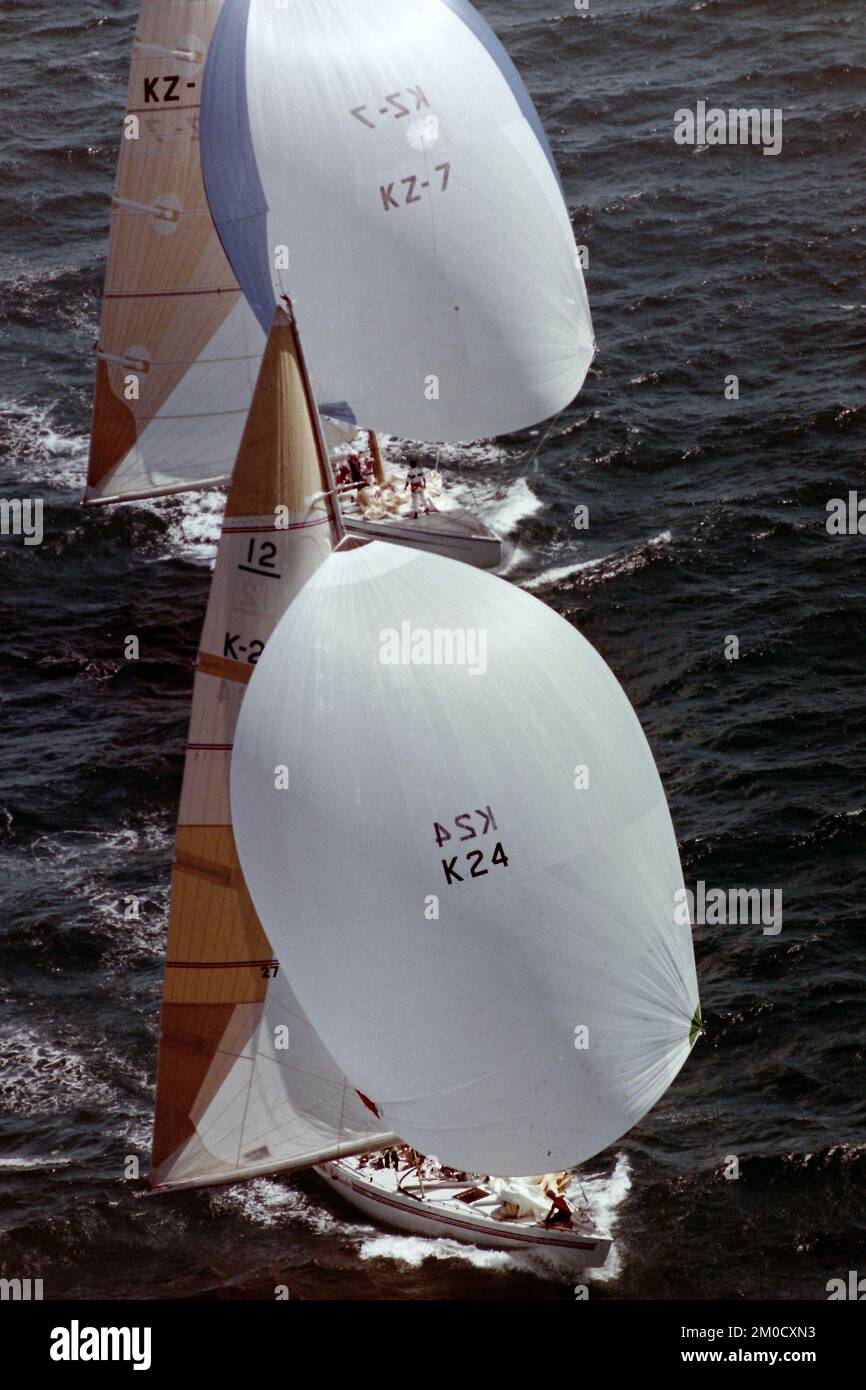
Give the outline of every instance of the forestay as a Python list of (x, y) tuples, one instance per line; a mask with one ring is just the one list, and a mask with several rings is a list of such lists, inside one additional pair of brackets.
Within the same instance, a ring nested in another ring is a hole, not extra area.
[(268, 0), (227, 0), (209, 52), (202, 105), (202, 164), (209, 204), (232, 267), (261, 324), (267, 326), (280, 292), (290, 291), (304, 324), (304, 347), (320, 408), (371, 429), (427, 441), (465, 441), (523, 428), (559, 411), (578, 393), (593, 355), (592, 329), (574, 235), (546, 140), (526, 89), (491, 29), (464, 0), (295, 0), (285, 7)]
[[(504, 1174), (564, 1169), (597, 1154), (635, 1124), (671, 1084), (698, 1033), (698, 1000), (690, 928), (675, 919), (682, 878), (674, 832), (656, 766), (638, 720), (611, 671), (578, 632), (540, 601), (497, 578), (440, 557), (375, 543), (327, 558), (283, 617), (254, 673), (241, 711), (232, 764), (232, 812), (240, 858), (256, 908), (278, 952), (291, 953), (292, 986), (323, 1042), (358, 1088), (376, 1098), (385, 1124), (422, 1151), (469, 1171)], [(276, 765), (289, 767), (289, 789), (275, 788)]]

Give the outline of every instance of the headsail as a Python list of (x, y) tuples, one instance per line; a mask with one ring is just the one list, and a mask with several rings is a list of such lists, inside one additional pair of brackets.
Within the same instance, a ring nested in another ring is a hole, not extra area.
[(188, 1186), (308, 1164), (385, 1139), (384, 1127), (360, 1099), (326, 1051), (293, 994), (285, 962), (279, 962), (252, 906), (235, 851), (229, 807), (229, 763), (235, 725), (246, 684), (283, 608), (331, 551), (331, 509), (320, 496), (327, 487), (293, 325), (278, 309), (265, 353), (229, 497), (197, 665), (173, 877), (151, 1181), (154, 1186)]
[(110, 242), (97, 365), (86, 501), (97, 502), (145, 496), (228, 481), (232, 470), (266, 336), (240, 293), (213, 226), (202, 186), (199, 149), (199, 102), (205, 55), (223, 0), (143, 0), (132, 56), (127, 109), (112, 207)]
[(285, 7), (268, 0), (227, 0), (209, 51), (202, 106), (202, 164), (210, 208), (235, 273), (262, 324), (267, 324), (280, 293), (288, 290), (304, 313), (306, 354), (318, 402), (324, 412), (371, 429), (421, 440), (462, 441), (520, 429), (562, 410), (579, 390), (593, 355), (592, 328), (575, 241), (556, 171), (529, 95), (491, 30), (465, 0), (295, 0)]
[[(406, 1141), (448, 1164), (482, 1173), (531, 1173), (572, 1166), (600, 1152), (638, 1121), (670, 1085), (691, 1049), (698, 999), (690, 927), (677, 917), (683, 884), (676, 841), (660, 778), (637, 717), (611, 671), (575, 629), (535, 598), (495, 577), (448, 560), (377, 543), (326, 559), (278, 625), (249, 685), (236, 733), (230, 794), (238, 848), (253, 900), (278, 949), (288, 947), (285, 884), (292, 884), (292, 985), (323, 1041), (361, 1090), (376, 1097), (384, 1121)], [(289, 766), (290, 791), (273, 791), (274, 762)]]

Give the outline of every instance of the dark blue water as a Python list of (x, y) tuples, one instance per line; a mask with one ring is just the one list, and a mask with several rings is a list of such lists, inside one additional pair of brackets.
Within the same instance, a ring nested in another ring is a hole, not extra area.
[[(866, 1126), (864, 964), (866, 538), (826, 532), (826, 501), (866, 485), (866, 154), (866, 13), (855, 0), (592, 1), (589, 15), (523, 0), (481, 5), (520, 67), (552, 139), (580, 242), (589, 246), (588, 286), (600, 351), (584, 390), (530, 461), (542, 433), (498, 442), (448, 460), (490, 520), (509, 534), (511, 573), (572, 619), (608, 660), (634, 702), (656, 752), (681, 844), (687, 883), (782, 890), (783, 930), (773, 937), (752, 924), (695, 927), (707, 1035), (666, 1097), (640, 1126), (587, 1170), (618, 1239), (612, 1268), (592, 1285), (592, 1298), (824, 1298), (826, 1280), (866, 1266)], [(571, 1298), (572, 1276), (530, 1257), (474, 1253), (443, 1242), (399, 1238), (359, 1223), (309, 1175), (139, 1202), (122, 1176), (126, 1156), (148, 1154), (169, 873), (195, 649), (206, 599), (221, 501), (215, 495), (82, 513), (81, 498), (111, 185), (136, 9), (128, 0), (0, 1), (0, 497), (44, 497), (47, 535), (39, 548), (0, 538), (0, 874), (0, 1266), (7, 1277), (43, 1277), (46, 1296), (268, 1296), (283, 1282), (299, 1297)], [(783, 151), (675, 145), (673, 113), (698, 102), (783, 109)], [(141, 920), (123, 920), (123, 896), (141, 896)], [(140, 635), (141, 661), (122, 660), (127, 633)], [(590, 506), (588, 533), (571, 524), (578, 503)], [(724, 397), (728, 375), (739, 377), (739, 400)], [(739, 638), (739, 660), (725, 659), (726, 637)], [(729, 1155), (739, 1158), (739, 1179), (722, 1176)]]

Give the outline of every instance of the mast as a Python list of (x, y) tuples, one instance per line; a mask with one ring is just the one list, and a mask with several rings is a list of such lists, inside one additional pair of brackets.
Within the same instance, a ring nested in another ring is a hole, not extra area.
[(384, 471), (381, 451), (377, 435), (375, 431), (368, 431), (368, 441), (373, 461), (375, 479), (380, 486), (384, 483)]
[(229, 496), (197, 662), (173, 873), (150, 1186), (194, 1186), (308, 1164), (388, 1140), (382, 1124), (364, 1105), (326, 1051), (295, 998), (285, 970), (255, 913), (238, 859), (230, 814), (229, 773), (235, 727), (246, 686), (264, 647), (289, 604), (342, 538), (342, 528), (318, 417), (309, 387), (292, 307), (276, 309), (237, 460)]
[(329, 517), (334, 549), (347, 538), (339, 505), (338, 494), (329, 452), (324, 436), (321, 417), (312, 392), (309, 375), (292, 302), (289, 295), (283, 295), (284, 312), (290, 326), (308, 413), (314, 428), (319, 459), (322, 486), (328, 497)]

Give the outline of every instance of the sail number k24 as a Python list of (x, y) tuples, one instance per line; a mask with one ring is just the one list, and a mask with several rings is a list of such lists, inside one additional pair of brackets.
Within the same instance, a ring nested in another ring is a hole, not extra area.
[[(450, 824), (453, 828), (434, 821), (434, 834), (439, 847), (453, 840), (462, 842), (476, 839), (498, 829), (492, 809), (489, 805), (485, 808), (459, 813)], [(485, 850), (475, 848), (461, 853), (456, 854), (450, 859), (443, 858), (441, 862), (447, 883), (463, 882), (465, 878), (478, 878), (486, 875), (490, 870), (485, 865)], [(490, 865), (507, 866), (509, 862), (501, 843), (497, 841), (489, 860)]]

